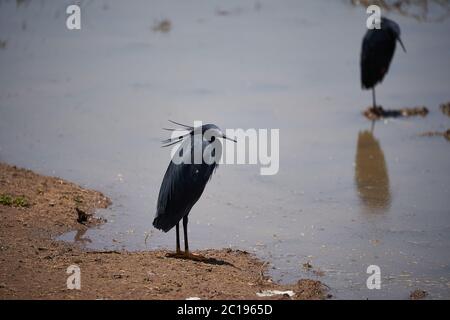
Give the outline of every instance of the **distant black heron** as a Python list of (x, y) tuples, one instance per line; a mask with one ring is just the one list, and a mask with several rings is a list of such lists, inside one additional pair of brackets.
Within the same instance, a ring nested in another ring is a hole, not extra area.
[(361, 71), (361, 81), (363, 89), (372, 89), (373, 105), (373, 110), (376, 110), (375, 86), (383, 81), (384, 77), (387, 73), (396, 48), (396, 42), (398, 41), (406, 53), (406, 50), (400, 38), (400, 26), (395, 22), (386, 18), (381, 18), (381, 29), (371, 29), (367, 31), (363, 39), (362, 46), (360, 63)]
[[(165, 173), (160, 189), (157, 204), (157, 211), (153, 223), (154, 227), (168, 233), (175, 225), (176, 229), (176, 253), (170, 256), (198, 260), (203, 257), (190, 255), (188, 241), (188, 216), (192, 208), (201, 196), (207, 183), (218, 166), (218, 163), (221, 157), (222, 147), (221, 141), (215, 138), (224, 138), (235, 142), (237, 141), (228, 137), (214, 124), (207, 124), (200, 127), (196, 128), (171, 121), (173, 123), (183, 127), (180, 129), (165, 129), (167, 130), (176, 131), (180, 130), (187, 131), (187, 133), (162, 141), (164, 147), (173, 145), (179, 142), (182, 142), (175, 154), (183, 161), (174, 161), (175, 155), (172, 159)], [(185, 250), (183, 254), (180, 249), (179, 222), (182, 220), (183, 225)], [(201, 160), (195, 159), (196, 147), (201, 151)], [(204, 152), (208, 148), (211, 152)], [(212, 148), (213, 144), (218, 148)]]

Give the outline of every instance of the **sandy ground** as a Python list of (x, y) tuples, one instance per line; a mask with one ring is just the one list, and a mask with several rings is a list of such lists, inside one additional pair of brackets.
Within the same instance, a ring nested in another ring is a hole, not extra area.
[[(0, 250), (0, 299), (185, 299), (189, 297), (198, 297), (204, 299), (258, 299), (257, 293), (266, 290), (291, 290), (295, 292), (294, 299), (325, 299), (327, 295), (324, 285), (316, 281), (304, 279), (292, 285), (281, 285), (274, 283), (265, 274), (268, 265), (244, 251), (226, 249), (195, 252), (210, 258), (209, 263), (178, 259), (166, 257), (166, 251), (126, 252), (100, 252), (88, 251), (75, 245), (54, 240), (55, 236), (70, 230), (84, 231), (92, 226), (103, 222), (91, 215), (95, 208), (106, 208), (110, 203), (109, 199), (97, 191), (86, 190), (74, 184), (58, 178), (42, 176), (26, 170), (0, 163), (0, 213), (1, 217)], [(67, 268), (74, 264), (79, 265), (81, 272), (81, 290), (67, 290)], [(287, 295), (276, 295), (271, 299), (290, 299)]]

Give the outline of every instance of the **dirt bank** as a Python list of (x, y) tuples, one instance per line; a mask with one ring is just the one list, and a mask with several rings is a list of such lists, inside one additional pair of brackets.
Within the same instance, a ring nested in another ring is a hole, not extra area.
[[(189, 297), (198, 297), (204, 299), (256, 299), (261, 298), (256, 294), (266, 290), (291, 290), (295, 292), (294, 299), (323, 299), (326, 295), (323, 285), (319, 282), (310, 280), (300, 280), (297, 284), (283, 286), (274, 283), (264, 274), (267, 265), (246, 252), (235, 250), (209, 250), (197, 252), (211, 258), (211, 263), (198, 262), (165, 257), (166, 251), (136, 252), (99, 252), (87, 251), (75, 245), (53, 240), (55, 236), (70, 230), (82, 231), (91, 226), (102, 222), (91, 215), (95, 208), (106, 208), (111, 201), (99, 192), (84, 189), (74, 184), (58, 178), (41, 176), (30, 171), (0, 163), (0, 299), (185, 299)], [(67, 268), (72, 264), (79, 265), (81, 272), (81, 290), (67, 290)], [(271, 298), (284, 299), (288, 296), (278, 295)]]

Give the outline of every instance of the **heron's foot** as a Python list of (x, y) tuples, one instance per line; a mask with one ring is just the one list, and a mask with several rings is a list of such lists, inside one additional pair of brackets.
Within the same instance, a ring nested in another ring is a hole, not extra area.
[(382, 106), (378, 105), (379, 106), (373, 106), (368, 110), (372, 113), (377, 116), (382, 116), (384, 113), (384, 108), (383, 110)]
[(180, 258), (180, 259), (184, 257), (185, 253), (180, 251), (175, 251), (177, 252), (170, 252), (166, 253), (166, 255), (164, 256), (171, 258)]
[(186, 253), (185, 254), (185, 259), (201, 262), (207, 262), (211, 259), (205, 257), (205, 256), (197, 254), (194, 254), (190, 252)]
[(180, 252), (182, 251), (178, 252), (168, 253), (167, 252), (166, 257), (173, 258), (189, 260), (201, 262), (207, 262), (210, 260), (209, 259), (201, 255), (190, 253), (192, 252)]

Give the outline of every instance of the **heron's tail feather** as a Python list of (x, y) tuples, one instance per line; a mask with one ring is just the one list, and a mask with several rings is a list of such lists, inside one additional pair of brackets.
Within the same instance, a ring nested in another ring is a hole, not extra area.
[(163, 215), (159, 215), (155, 217), (153, 221), (153, 226), (158, 229), (164, 231), (162, 232), (167, 232), (174, 227), (173, 221), (172, 221), (169, 219), (164, 219), (164, 217)]

